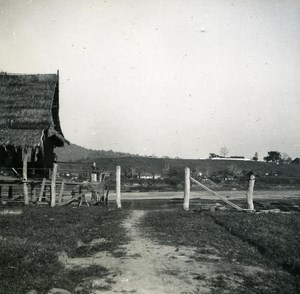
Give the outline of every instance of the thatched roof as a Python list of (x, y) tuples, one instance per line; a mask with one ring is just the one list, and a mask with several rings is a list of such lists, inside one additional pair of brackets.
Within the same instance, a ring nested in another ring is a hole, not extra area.
[(19, 147), (35, 147), (40, 145), (42, 140), (43, 136), (54, 136), (58, 146), (62, 146), (68, 140), (65, 140), (60, 127), (58, 112), (58, 76), (54, 74), (28, 75), (23, 75), (7, 74), (0, 74), (0, 145)]

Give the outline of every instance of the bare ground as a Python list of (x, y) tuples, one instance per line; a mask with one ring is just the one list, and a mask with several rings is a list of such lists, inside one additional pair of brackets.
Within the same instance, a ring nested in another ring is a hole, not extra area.
[[(109, 270), (109, 274), (103, 278), (89, 280), (78, 286), (75, 292), (79, 293), (89, 287), (89, 293), (150, 293), (210, 293), (213, 287), (211, 282), (214, 278), (219, 277), (221, 272), (226, 279), (226, 283), (230, 285), (232, 289), (239, 287), (242, 283), (239, 273), (246, 275), (253, 275), (263, 271), (262, 267), (244, 266), (237, 263), (229, 263), (223, 260), (218, 256), (218, 252), (213, 248), (204, 248), (203, 252), (207, 251), (211, 252), (202, 256), (197, 253), (197, 262), (195, 259), (196, 249), (192, 247), (165, 245), (159, 245), (155, 241), (148, 238), (139, 224), (139, 222), (147, 211), (133, 210), (128, 218), (123, 222), (123, 226), (129, 236), (131, 241), (127, 244), (120, 247), (120, 252), (125, 254), (118, 257), (118, 252), (98, 252), (94, 256), (86, 258), (69, 258), (65, 254), (61, 254), (59, 258), (64, 265), (66, 269), (87, 267), (93, 265), (99, 265), (103, 266)], [(104, 239), (93, 240), (91, 245), (103, 242), (108, 242)]]

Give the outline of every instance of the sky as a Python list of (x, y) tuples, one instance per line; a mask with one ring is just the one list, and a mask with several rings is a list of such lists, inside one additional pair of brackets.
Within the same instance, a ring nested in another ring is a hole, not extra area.
[(87, 148), (119, 151), (137, 154), (189, 158), (205, 158), (212, 152), (218, 154), (224, 145), (229, 151), (228, 156), (240, 155), (251, 158), (257, 151), (261, 160), (271, 149), (287, 154), (293, 158), (300, 156), (300, 0), (246, 0), (240, 1), (218, 0), (107, 0), (103, 1), (93, 0), (0, 0), (0, 71), (11, 73), (55, 73), (59, 68), (60, 82), (60, 117), (62, 130), (67, 140)]

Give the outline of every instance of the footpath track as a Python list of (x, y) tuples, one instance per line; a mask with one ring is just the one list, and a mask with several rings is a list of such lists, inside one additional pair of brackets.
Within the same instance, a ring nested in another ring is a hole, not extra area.
[[(124, 220), (122, 226), (126, 231), (130, 239), (129, 243), (120, 246), (119, 252), (98, 252), (94, 256), (86, 258), (66, 258), (65, 263), (65, 268), (81, 267), (85, 267), (93, 265), (99, 265), (103, 266), (109, 270), (109, 274), (103, 278), (95, 279), (91, 282), (92, 289), (90, 293), (98, 294), (101, 293), (139, 293), (143, 294), (166, 293), (211, 293), (211, 288), (207, 281), (212, 279), (223, 268), (227, 270), (233, 266), (220, 259), (216, 250), (214, 254), (203, 254), (201, 261), (199, 261), (199, 253), (197, 253), (198, 259), (195, 259), (196, 252), (196, 248), (184, 246), (177, 247), (172, 245), (162, 245), (146, 236), (140, 222), (143, 217), (147, 212), (142, 210), (132, 210), (128, 218)], [(249, 267), (239, 265), (233, 269), (237, 272), (247, 272), (252, 275), (263, 270), (259, 268)], [(240, 282), (236, 276), (230, 276), (227, 281), (233, 285)], [(214, 249), (210, 247), (210, 252)]]

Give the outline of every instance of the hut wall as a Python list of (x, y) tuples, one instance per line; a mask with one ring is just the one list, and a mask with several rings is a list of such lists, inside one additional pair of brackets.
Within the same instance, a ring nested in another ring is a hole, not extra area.
[(0, 167), (5, 166), (5, 162), (6, 154), (5, 148), (2, 146), (0, 146)]
[(20, 154), (18, 153), (16, 149), (10, 146), (8, 146), (5, 148), (1, 146), (0, 149), (0, 166), (4, 168), (10, 169), (13, 167), (14, 167), (18, 168), (22, 163), (22, 152), (21, 154), (21, 158), (19, 159)]

